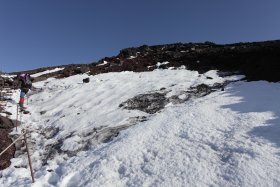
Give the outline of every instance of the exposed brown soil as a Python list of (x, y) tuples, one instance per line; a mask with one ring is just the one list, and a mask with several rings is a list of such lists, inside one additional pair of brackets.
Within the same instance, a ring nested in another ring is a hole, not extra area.
[[(1, 116), (0, 117), (0, 152), (1, 152), (11, 144), (12, 142), (11, 138), (9, 137), (9, 133), (14, 126), (11, 120), (5, 117)], [(11, 162), (10, 163), (10, 159), (14, 157), (15, 151), (15, 146), (13, 146), (5, 152), (1, 157), (0, 155), (0, 170), (2, 170), (10, 166)]]
[[(12, 114), (11, 113), (4, 110), (2, 105), (8, 100), (10, 100), (6, 97), (11, 94), (11, 90), (8, 88), (13, 88), (13, 82), (11, 79), (5, 78), (0, 77), (0, 89), (1, 87), (0, 94), (0, 100), (2, 103), (0, 110), (1, 113), (6, 114), (7, 117), (1, 116), (0, 117), (0, 152), (1, 152), (5, 149), (12, 143), (12, 139), (8, 136), (14, 126), (13, 121), (8, 118), (8, 116)], [(15, 146), (12, 146), (11, 148), (7, 150), (4, 154), (0, 156), (0, 170), (2, 170), (10, 166), (11, 162), (10, 163), (10, 159), (14, 157), (15, 151), (16, 150)], [(6, 87), (5, 88), (5, 89), (2, 88)]]

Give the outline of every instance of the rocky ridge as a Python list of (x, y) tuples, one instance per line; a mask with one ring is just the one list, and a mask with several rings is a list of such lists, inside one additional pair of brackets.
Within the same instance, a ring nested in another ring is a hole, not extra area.
[[(49, 77), (55, 77), (59, 78), (68, 77), (73, 75), (87, 72), (91, 75), (110, 72), (131, 71), (140, 72), (147, 71), (151, 71), (158, 68), (177, 68), (183, 66), (190, 70), (195, 70), (201, 73), (211, 70), (218, 70), (221, 72), (226, 72), (244, 74), (248, 81), (263, 80), (274, 82), (280, 81), (280, 74), (278, 73), (280, 70), (280, 40), (274, 41), (259, 42), (247, 43), (242, 43), (221, 45), (210, 42), (200, 43), (181, 43), (162, 45), (149, 46), (145, 45), (138, 47), (128, 48), (121, 50), (117, 56), (110, 57), (106, 57), (96, 62), (88, 64), (77, 64), (58, 66), (56, 67), (64, 67), (64, 69), (60, 71), (40, 76), (36, 78), (36, 81), (43, 80)], [(49, 67), (28, 71), (26, 72), (33, 73), (41, 72), (48, 69), (52, 69), (55, 67)]]

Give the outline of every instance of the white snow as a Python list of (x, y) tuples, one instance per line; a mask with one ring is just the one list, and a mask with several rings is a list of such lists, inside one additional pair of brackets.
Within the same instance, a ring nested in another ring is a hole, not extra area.
[(48, 70), (34, 74), (31, 74), (32, 77), (39, 77), (39, 76), (51, 73), (63, 70), (65, 68), (55, 68), (51, 70)]
[(0, 76), (6, 78), (10, 78), (12, 81), (12, 78), (16, 77), (16, 75), (2, 74), (0, 74)]
[[(204, 97), (192, 99), (182, 104), (169, 104), (161, 111), (152, 115), (136, 110), (126, 110), (119, 107), (121, 103), (139, 94), (158, 92), (163, 88), (168, 92), (167, 97), (178, 95), (182, 100), (186, 97), (185, 92), (191, 87), (201, 84), (211, 85), (229, 80), (237, 80), (242, 77), (236, 76), (224, 78), (219, 77), (216, 71), (210, 71), (201, 75), (197, 72), (183, 69), (171, 70), (162, 70), (158, 69), (152, 72), (135, 73), (131, 72), (109, 73), (90, 76), (90, 83), (83, 84), (82, 79), (88, 77), (86, 74), (73, 76), (63, 79), (50, 79), (33, 84), (38, 88), (42, 88), (42, 91), (30, 96), (28, 108), (32, 115), (22, 115), (23, 123), (21, 127), (29, 129), (31, 133), (32, 158), (36, 181), (32, 186), (42, 186), (46, 187), (61, 186), (151, 186), (280, 186), (280, 117), (280, 84), (262, 81), (252, 82), (245, 82), (241, 81), (229, 84), (224, 91), (218, 90)], [(12, 166), (0, 172), (0, 186), (31, 186), (31, 181), (28, 168), (16, 167), (27, 164), (27, 157), (23, 154), (21, 157), (12, 159)], [(123, 131), (112, 140), (106, 143), (95, 142), (90, 134), (100, 133), (104, 129), (120, 127), (124, 125), (134, 125)], [(45, 166), (42, 160), (46, 152), (46, 146), (61, 142), (62, 152), (50, 158)], [(16, 117), (16, 109), (12, 101), (6, 109), (13, 113), (12, 119)], [(48, 138), (44, 133), (50, 128), (57, 128), (58, 132)], [(147, 121), (133, 123), (133, 117), (146, 116)], [(80, 150), (87, 141), (94, 141), (87, 149)], [(18, 100), (18, 93), (14, 93), (13, 100)], [(47, 111), (41, 116), (40, 111)], [(74, 153), (68, 156), (66, 152)]]
[(132, 59), (137, 58), (137, 56), (131, 56), (127, 59)]
[(96, 65), (98, 66), (102, 66), (108, 64), (108, 62), (107, 61), (103, 61), (103, 63), (101, 64)]
[(161, 63), (159, 62), (156, 64), (157, 68), (158, 68), (163, 65), (169, 64), (169, 62), (165, 61), (167, 62), (163, 62)]
[[(170, 63), (166, 61), (167, 62), (164, 62), (160, 63), (162, 62), (157, 62), (157, 64), (155, 65), (157, 68), (158, 69), (161, 67), (159, 66), (165, 65)], [(153, 66), (147, 66), (148, 69), (152, 67), (155, 67)]]

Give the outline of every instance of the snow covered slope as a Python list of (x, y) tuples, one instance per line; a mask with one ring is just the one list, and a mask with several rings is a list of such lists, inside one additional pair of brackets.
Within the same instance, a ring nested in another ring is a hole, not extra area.
[[(168, 102), (164, 108), (153, 114), (149, 114), (138, 110), (127, 110), (119, 104), (141, 94), (165, 92), (165, 98), (171, 98), (175, 96), (184, 100), (193, 87), (203, 84), (210, 86), (227, 81), (241, 79), (236, 76), (223, 78), (218, 76), (216, 71), (210, 71), (201, 75), (197, 72), (183, 69), (176, 70), (158, 70), (140, 73), (126, 72), (101, 74), (90, 77), (91, 82), (83, 85), (82, 81), (87, 75), (78, 75), (59, 80), (51, 78), (35, 84), (38, 89), (30, 96), (28, 108), (32, 115), (22, 115), (22, 127), (27, 128), (31, 133), (30, 141), (32, 152), (32, 158), (36, 182), (31, 186), (72, 186), (180, 186), (280, 186), (279, 176), (280, 172), (280, 109), (279, 105), (280, 93), (280, 84), (262, 81), (254, 82), (245, 82), (241, 81), (228, 84), (223, 91), (219, 89), (205, 96), (199, 97), (192, 97), (184, 102)], [(12, 166), (0, 172), (0, 186), (30, 186), (31, 182), (25, 153), (18, 151), (16, 158), (12, 159)], [(12, 101), (7, 108), (16, 118), (16, 107)], [(13, 98), (17, 100), (17, 93)]]
[(41, 72), (33, 74), (30, 75), (33, 77), (37, 77), (47, 74), (59, 71), (63, 70), (65, 68), (55, 68), (51, 70), (48, 70)]

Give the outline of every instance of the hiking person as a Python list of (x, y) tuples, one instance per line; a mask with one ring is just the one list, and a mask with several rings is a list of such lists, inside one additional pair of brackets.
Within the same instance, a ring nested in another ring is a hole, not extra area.
[(24, 98), (28, 91), (31, 89), (33, 80), (35, 79), (33, 78), (31, 78), (30, 74), (26, 73), (20, 73), (19, 75), (18, 73), (17, 79), (18, 83), (17, 81), (17, 88), (21, 89), (20, 90), (20, 96), (19, 105), (21, 109), (25, 109), (24, 104)]

